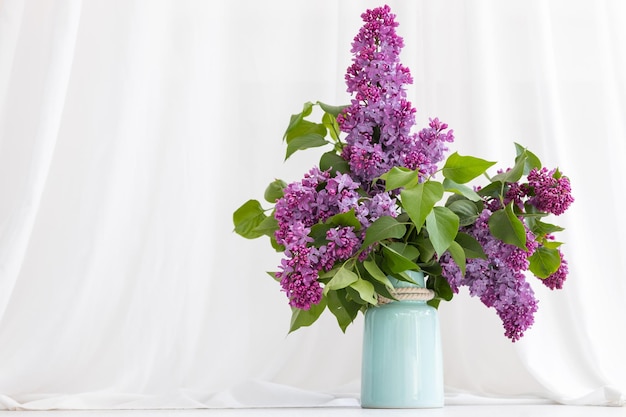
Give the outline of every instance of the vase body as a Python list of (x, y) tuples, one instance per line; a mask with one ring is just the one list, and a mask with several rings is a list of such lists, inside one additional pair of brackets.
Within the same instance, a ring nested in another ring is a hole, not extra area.
[[(436, 309), (430, 306), (424, 301), (402, 300), (366, 309), (363, 344), (361, 395), (361, 406), (365, 408), (428, 408), (443, 407), (444, 401), (442, 356), (438, 315)], [(409, 275), (421, 286), (425, 286), (422, 272), (408, 271)], [(398, 287), (415, 285), (391, 279), (394, 286)]]

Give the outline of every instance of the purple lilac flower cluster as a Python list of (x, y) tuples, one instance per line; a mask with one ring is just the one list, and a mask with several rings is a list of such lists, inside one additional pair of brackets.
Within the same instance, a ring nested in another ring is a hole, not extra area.
[[(281, 262), (277, 276), (293, 307), (306, 310), (312, 305), (320, 302), (322, 295), (322, 289), (318, 281), (320, 271), (329, 271), (338, 261), (350, 259), (362, 245), (365, 229), (374, 221), (382, 216), (395, 216), (395, 203), (388, 193), (382, 193), (370, 198), (363, 198), (358, 194), (359, 183), (353, 181), (348, 174), (338, 174), (332, 178), (329, 172), (314, 168), (305, 175), (302, 181), (289, 184), (284, 190), (284, 196), (276, 201), (274, 217), (278, 222), (279, 227), (275, 234), (276, 241), (285, 247), (285, 257)], [(326, 243), (318, 247), (312, 244), (314, 240), (310, 235), (312, 226), (324, 222), (334, 215), (347, 212), (353, 209), (362, 229), (358, 232), (351, 226), (340, 226), (332, 228), (326, 232)]]
[(423, 176), (432, 175), (437, 169), (436, 164), (443, 159), (443, 154), (447, 149), (444, 144), (454, 140), (453, 130), (445, 131), (449, 127), (437, 119), (430, 120), (430, 126), (415, 134), (410, 132), (415, 123), (415, 109), (407, 99), (404, 85), (412, 83), (412, 78), (408, 69), (400, 63), (399, 56), (404, 40), (394, 31), (398, 24), (388, 5), (364, 12), (362, 16), (365, 23), (352, 43), (353, 63), (348, 69), (346, 75), (347, 91), (353, 94), (352, 102), (337, 119), (342, 131), (347, 133), (346, 143), (341, 156), (349, 162), (352, 174), (369, 191), (376, 193), (376, 187), (370, 187), (373, 180), (393, 167), (398, 166), (420, 171)]
[(571, 188), (569, 179), (564, 176), (557, 176), (555, 169), (548, 171), (547, 167), (540, 170), (535, 168), (528, 175), (529, 186), (533, 189), (534, 196), (528, 201), (532, 204), (539, 210), (557, 215), (564, 213), (574, 200), (571, 194)]
[[(560, 264), (558, 269), (554, 273), (550, 275), (546, 278), (541, 280), (543, 284), (552, 290), (559, 289), (563, 289), (563, 284), (566, 279), (569, 272), (567, 260), (564, 258), (563, 254), (559, 248), (558, 252), (560, 259)], [(548, 235), (548, 238), (552, 239), (552, 235)]]
[[(495, 308), (503, 323), (506, 336), (515, 341), (522, 337), (524, 332), (533, 322), (537, 304), (532, 290), (522, 272), (528, 269), (528, 259), (539, 245), (534, 234), (528, 230), (526, 224), (527, 252), (493, 237), (489, 231), (488, 220), (492, 213), (511, 202), (522, 211), (526, 200), (541, 211), (557, 215), (562, 214), (574, 200), (572, 196), (569, 179), (555, 174), (557, 170), (535, 169), (529, 171), (527, 183), (507, 183), (507, 189), (502, 202), (496, 198), (486, 202), (486, 207), (476, 222), (462, 230), (478, 240), (486, 254), (486, 259), (468, 259), (465, 277), (449, 254), (444, 254), (440, 260), (443, 270), (443, 275), (448, 281), (453, 291), (458, 293), (460, 285), (468, 286), (472, 296), (479, 297), (486, 306)], [(540, 280), (546, 286), (551, 289), (561, 289), (568, 273), (568, 263), (559, 249), (560, 264), (558, 269), (548, 277)], [(551, 240), (554, 236), (548, 235), (544, 239)]]
[[(564, 176), (556, 176), (557, 169), (549, 170), (545, 168), (538, 169), (534, 167), (527, 176), (528, 182), (520, 184), (519, 182), (507, 184), (507, 188), (503, 201), (493, 199), (487, 202), (487, 209), (495, 211), (512, 202), (522, 211), (524, 210), (524, 201), (526, 200), (539, 210), (556, 215), (564, 214), (574, 200), (571, 194), (570, 180)], [(568, 274), (568, 264), (562, 252), (558, 250), (560, 265), (556, 272), (540, 281), (550, 289), (562, 289)], [(551, 235), (547, 235), (544, 239), (551, 240), (555, 238)]]
[[(540, 169), (534, 168), (527, 175), (528, 183), (521, 184), (517, 182), (507, 184), (507, 189), (503, 203), (505, 205), (512, 201), (516, 206), (522, 210), (524, 209), (524, 200), (528, 197), (528, 202), (541, 211), (557, 215), (563, 214), (575, 200), (571, 194), (571, 185), (568, 177), (556, 175), (557, 169), (548, 170), (546, 167)], [(494, 199), (489, 202), (490, 209), (494, 211), (503, 206), (499, 200)]]
[(486, 259), (468, 259), (464, 276), (449, 254), (445, 253), (440, 260), (443, 271), (442, 275), (448, 280), (453, 291), (457, 294), (461, 285), (468, 286), (471, 295), (479, 298), (488, 307), (494, 307), (505, 328), (505, 335), (513, 341), (519, 340), (523, 335), (525, 330), (533, 324), (537, 305), (533, 290), (526, 280), (522, 271), (527, 270), (529, 263), (528, 258), (536, 249), (538, 245), (532, 233), (527, 230), (527, 251), (517, 247), (503, 242), (492, 235), (489, 230), (488, 220), (493, 212), (485, 208), (475, 223), (462, 230), (475, 238), (481, 245), (486, 255)]

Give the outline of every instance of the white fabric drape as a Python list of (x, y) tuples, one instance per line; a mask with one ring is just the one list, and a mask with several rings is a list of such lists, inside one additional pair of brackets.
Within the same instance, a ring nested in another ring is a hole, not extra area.
[[(305, 151), (283, 164), (282, 134), (290, 116), (306, 101), (348, 102), (342, 76), (350, 61), (350, 42), (361, 24), (360, 12), (381, 3), (327, 0), (312, 2), (236, 0), (232, 2), (63, 0), (57, 2), (4, 0), (0, 2), (0, 409), (216, 407), (358, 405), (362, 317), (343, 335), (329, 314), (313, 326), (286, 336), (290, 313), (283, 295), (264, 271), (274, 270), (280, 259), (264, 241), (247, 241), (232, 233), (231, 212), (248, 198), (261, 199), (265, 186), (276, 177), (295, 181), (318, 160), (319, 151)], [(564, 290), (555, 292), (533, 285), (541, 301), (535, 324), (518, 344), (505, 339), (496, 315), (465, 293), (440, 308), (448, 404), (476, 397), (549, 400), (571, 404), (620, 405), (626, 397), (626, 293), (622, 211), (625, 192), (621, 170), (626, 153), (626, 5), (619, 1), (532, 1), (520, 3), (490, 1), (390, 2), (406, 45), (402, 57), (416, 79), (409, 92), (422, 127), (429, 117), (439, 116), (455, 130), (454, 150), (511, 164), (515, 141), (531, 148), (547, 166), (558, 166), (570, 177), (576, 202), (560, 220), (571, 273)]]

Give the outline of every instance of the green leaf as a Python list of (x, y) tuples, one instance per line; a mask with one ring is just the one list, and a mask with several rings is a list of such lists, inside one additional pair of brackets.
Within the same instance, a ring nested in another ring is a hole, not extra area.
[(406, 231), (406, 226), (400, 223), (394, 218), (390, 216), (383, 216), (375, 221), (367, 228), (364, 241), (360, 249), (364, 249), (376, 242), (380, 242), (386, 239), (394, 238), (398, 239), (403, 237)]
[(367, 260), (363, 262), (363, 265), (367, 271), (374, 279), (383, 284), (388, 288), (392, 288), (393, 286), (385, 273), (378, 266), (375, 261), (371, 260)]
[(328, 243), (326, 236), (328, 231), (334, 227), (333, 225), (323, 223), (319, 223), (312, 226), (308, 236), (314, 240), (311, 243), (313, 246), (318, 248)]
[(270, 237), (274, 236), (275, 231), (278, 230), (279, 226), (277, 221), (272, 214), (272, 216), (267, 216), (258, 226), (253, 229), (253, 233), (259, 233), (263, 235), (266, 235)]
[(490, 197), (496, 199), (498, 199), (503, 191), (503, 183), (499, 181), (495, 181), (480, 189), (477, 193), (481, 196), (486, 197)]
[(427, 182), (417, 184), (415, 187), (405, 189), (401, 191), (401, 198), (404, 210), (408, 213), (417, 230), (421, 228), (429, 214), (432, 210), (435, 204), (443, 197), (444, 191), (442, 183), (432, 181), (425, 181)]
[(395, 274), (400, 273), (407, 270), (419, 270), (419, 266), (415, 263), (393, 249), (383, 244), (383, 253), (385, 261), (385, 267), (390, 271)]
[(317, 320), (326, 308), (327, 302), (325, 298), (323, 297), (319, 304), (310, 306), (312, 307), (308, 310), (303, 310), (293, 307), (292, 308), (292, 314), (289, 333), (290, 333), (302, 327), (310, 326), (312, 324)]
[(285, 159), (286, 160), (296, 151), (310, 148), (323, 146), (331, 142), (326, 141), (323, 136), (316, 133), (310, 133), (308, 134), (302, 135), (294, 138), (288, 142), (288, 144)]
[(438, 276), (442, 274), (442, 268), (440, 264), (435, 259), (431, 259), (430, 261), (424, 263), (420, 263), (419, 265), (421, 269), (424, 273), (425, 274), (431, 277), (436, 276)]
[(518, 219), (513, 210), (512, 202), (502, 209), (495, 211), (491, 216), (488, 222), (491, 234), (505, 243), (514, 245), (522, 249), (527, 250), (526, 245), (526, 232), (523, 223)]
[(461, 195), (472, 201), (476, 202), (481, 200), (480, 195), (471, 188), (465, 185), (456, 183), (446, 177), (443, 182), (444, 190), (450, 192), (452, 192), (456, 194)]
[(335, 267), (328, 271), (320, 271), (320, 272), (318, 276), (318, 280), (328, 282), (331, 278), (335, 276), (335, 275), (341, 267), (339, 266), (335, 266)]
[(527, 157), (526, 152), (516, 158), (516, 163), (512, 168), (493, 177), (491, 181), (498, 181), (506, 183), (511, 183), (519, 181), (523, 175), (526, 164)]
[(315, 104), (311, 102), (307, 102), (303, 104), (303, 109), (301, 113), (302, 117), (306, 117), (310, 115), (312, 112), (313, 107)]
[(439, 275), (429, 277), (427, 288), (431, 289), (436, 292), (436, 297), (443, 300), (448, 301), (452, 300), (453, 296), (453, 292), (448, 282), (445, 278)]
[(352, 302), (356, 303), (360, 305), (360, 308), (365, 308), (368, 306), (368, 302), (362, 300), (359, 294), (356, 290), (349, 286), (350, 287), (346, 287), (346, 289), (347, 299)]
[(346, 290), (339, 290), (335, 291), (330, 291), (327, 295), (327, 299), (328, 307), (331, 312), (336, 318), (339, 325), (343, 332), (345, 333), (346, 329), (355, 319), (361, 306), (353, 301), (346, 299)]
[(516, 149), (516, 153), (517, 157), (516, 160), (524, 154), (526, 154), (526, 159), (524, 167), (523, 174), (526, 175), (534, 168), (540, 169), (542, 166), (541, 162), (537, 156), (531, 152), (526, 148), (517, 143), (514, 143)]
[(303, 118), (311, 114), (312, 112), (313, 103), (311, 102), (304, 103), (302, 112), (297, 114), (293, 114), (290, 118), (290, 122), (287, 128), (283, 137), (283, 140), (286, 140), (288, 135), (296, 129), (299, 124), (303, 121)]
[(329, 113), (325, 113), (322, 117), (322, 123), (328, 131), (332, 139), (338, 142), (339, 137), (338, 133), (340, 132), (340, 128), (336, 120), (335, 116)]
[(375, 290), (373, 284), (366, 280), (362, 279), (358, 279), (358, 280), (354, 282), (349, 286), (358, 292), (361, 299), (366, 302), (373, 305), (377, 305), (378, 303), (377, 299), (375, 295)]
[(413, 242), (415, 244), (420, 253), (420, 262), (428, 262), (435, 256), (435, 251), (431, 241), (423, 235), (425, 234), (421, 232)]
[(555, 249), (560, 247), (563, 243), (562, 242), (554, 241), (546, 241), (541, 245), (547, 248)]
[(548, 234), (551, 234), (565, 230), (564, 228), (557, 225), (547, 223), (534, 219), (529, 219), (528, 222), (529, 227), (533, 233), (537, 236), (544, 236)]
[(434, 207), (433, 209), (426, 218), (426, 227), (429, 237), (438, 256), (441, 256), (448, 248), (453, 241), (458, 232), (459, 224), (459, 217), (449, 209), (445, 207)]
[(460, 199), (452, 201), (452, 202), (446, 206), (455, 213), (459, 217), (459, 221), (461, 226), (467, 226), (473, 224), (479, 216), (480, 213), (475, 203), (469, 200)]
[(400, 254), (404, 257), (414, 262), (419, 256), (419, 250), (414, 246), (408, 244), (404, 242), (392, 242), (386, 245), (386, 246)]
[(253, 230), (262, 223), (266, 216), (263, 209), (257, 200), (249, 200), (236, 210), (233, 214), (233, 221), (235, 228), (235, 232), (245, 238), (252, 239), (262, 236), (264, 234)]
[(331, 280), (326, 285), (324, 289), (324, 294), (327, 294), (331, 290), (335, 290), (347, 287), (359, 279), (358, 275), (350, 269), (346, 268), (344, 263)]
[[(377, 294), (389, 299), (394, 300), (396, 299), (394, 295), (390, 292), (390, 288), (387, 287), (378, 281), (373, 279), (369, 279), (367, 280), (373, 284), (375, 291)], [(366, 271), (364, 274), (364, 279), (367, 279), (369, 276)]]
[(535, 251), (529, 258), (529, 270), (536, 276), (542, 279), (545, 279), (557, 271), (561, 263), (561, 258), (557, 249), (540, 246)]
[(466, 265), (466, 258), (464, 250), (458, 242), (452, 241), (449, 246), (448, 250), (452, 257), (455, 262), (461, 271), (462, 275), (465, 275)]
[(336, 227), (338, 226), (347, 227), (353, 227), (358, 232), (361, 228), (361, 223), (357, 218), (355, 214), (355, 209), (353, 208), (347, 212), (337, 214), (329, 218), (326, 223)]
[(327, 219), (325, 223), (319, 223), (312, 226), (309, 235), (313, 240), (312, 245), (316, 247), (319, 247), (328, 243), (326, 235), (329, 230), (338, 227), (352, 227), (358, 232), (361, 228), (361, 223), (356, 217), (354, 209), (349, 210), (351, 211), (337, 214)]
[(385, 180), (385, 190), (388, 191), (404, 187), (413, 187), (418, 184), (418, 172), (407, 168), (394, 166), (391, 170), (381, 176), (381, 179)]
[(457, 183), (462, 184), (466, 183), (486, 172), (487, 169), (495, 164), (495, 162), (486, 161), (486, 160), (470, 156), (461, 156), (456, 152), (449, 156), (443, 168), (443, 176)]
[(463, 232), (459, 232), (455, 238), (455, 240), (463, 249), (465, 253), (466, 258), (475, 258), (486, 259), (486, 255), (482, 247), (478, 241), (472, 236)]
[(276, 236), (270, 236), (270, 243), (273, 249), (274, 247), (275, 251), (280, 253), (285, 251), (285, 246), (278, 243), (275, 237)]
[(265, 200), (270, 203), (274, 203), (284, 195), (283, 190), (287, 185), (283, 180), (277, 179), (269, 184), (265, 191), (264, 196)]
[(309, 134), (316, 133), (322, 136), (326, 136), (326, 128), (321, 124), (315, 123), (304, 119), (308, 114), (302, 113), (300, 117), (294, 120), (293, 116), (288, 129), (285, 133), (283, 137), (284, 141), (288, 143), (292, 140), (298, 137)]
[(346, 108), (349, 106), (347, 105), (343, 105), (337, 106), (333, 105), (329, 105), (318, 101), (317, 103), (322, 109), (325, 113), (328, 113), (336, 117)]
[(414, 280), (412, 276), (407, 273), (408, 270), (405, 270), (398, 273), (394, 273), (392, 276), (398, 280), (411, 283), (411, 284), (416, 285), (421, 285)]
[(320, 160), (320, 170), (325, 171), (330, 170), (331, 174), (338, 172), (343, 173), (350, 173), (350, 168), (349, 163), (334, 151), (330, 151), (323, 154)]

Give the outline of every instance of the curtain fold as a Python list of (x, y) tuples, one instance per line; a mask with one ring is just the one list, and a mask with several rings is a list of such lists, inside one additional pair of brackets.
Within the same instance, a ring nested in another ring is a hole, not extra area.
[[(380, 5), (372, 0), (299, 2), (241, 0), (217, 3), (193, 0), (54, 2), (5, 0), (0, 3), (0, 409), (179, 408), (274, 406), (354, 406), (358, 404), (362, 316), (343, 335), (330, 314), (311, 327), (287, 335), (290, 311), (278, 285), (264, 273), (275, 270), (281, 259), (263, 240), (247, 241), (232, 233), (231, 213), (248, 198), (262, 199), (265, 186), (275, 178), (296, 181), (319, 160), (316, 150), (300, 152), (284, 163), (283, 133), (290, 118), (308, 100), (341, 105), (349, 101), (342, 76), (350, 63), (350, 43), (361, 25), (360, 12)], [(540, 156), (545, 166), (558, 167), (571, 178), (575, 204), (558, 222), (567, 228), (562, 234), (570, 275), (563, 291), (553, 292), (533, 281), (540, 302), (535, 325), (515, 345), (506, 340), (496, 314), (463, 292), (440, 307), (448, 404), (496, 401), (607, 405), (623, 405), (626, 398), (626, 337), (621, 330), (626, 320), (624, 266), (621, 213), (625, 196), (620, 166), (626, 157), (626, 6), (618, 0), (505, 3), (485, 0), (432, 2), (389, 0), (406, 43), (401, 57), (415, 79), (408, 91), (420, 128), (432, 117), (439, 117), (456, 131), (452, 150), (511, 165), (516, 141)]]
[[(2, 9), (3, 20), (8, 23), (1, 28), (2, 47), (6, 49), (1, 57), (3, 97), (0, 118), (3, 129), (2, 164), (4, 210), (2, 210), (0, 267), (3, 271), (0, 294), (0, 317), (6, 308), (22, 267), (46, 182), (55, 147), (73, 60), (74, 45), (80, 17), (80, 1), (66, 1), (54, 7), (49, 5), (35, 12), (29, 5), (5, 3)], [(26, 85), (14, 81), (25, 74), (30, 79)], [(21, 138), (20, 144), (13, 140), (16, 136)], [(42, 13), (49, 13), (49, 21)]]

